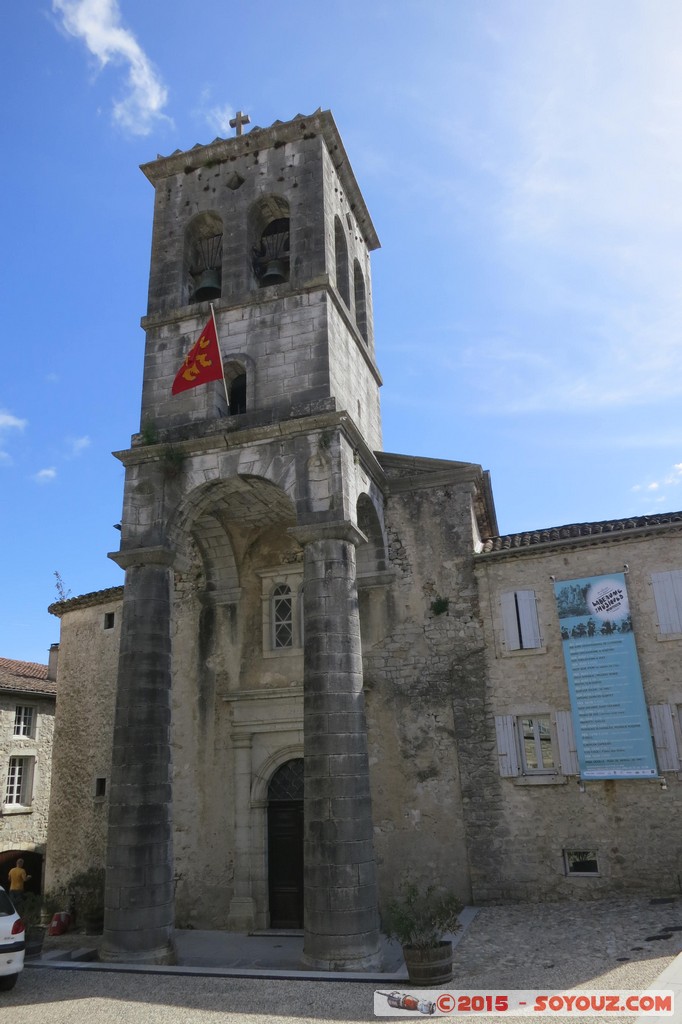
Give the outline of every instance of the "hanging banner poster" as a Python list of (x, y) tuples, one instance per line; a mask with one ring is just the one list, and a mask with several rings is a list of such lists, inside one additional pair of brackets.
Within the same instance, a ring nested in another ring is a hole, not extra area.
[(580, 775), (584, 780), (656, 778), (658, 774), (631, 620), (625, 577), (621, 572), (610, 575), (562, 581), (554, 583), (575, 732)]

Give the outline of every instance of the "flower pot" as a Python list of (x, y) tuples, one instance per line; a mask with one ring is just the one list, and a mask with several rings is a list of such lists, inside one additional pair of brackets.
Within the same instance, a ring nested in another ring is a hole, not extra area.
[(410, 984), (430, 988), (437, 988), (449, 983), (452, 977), (453, 961), (452, 941), (441, 940), (436, 946), (421, 948), (403, 946), (402, 948)]

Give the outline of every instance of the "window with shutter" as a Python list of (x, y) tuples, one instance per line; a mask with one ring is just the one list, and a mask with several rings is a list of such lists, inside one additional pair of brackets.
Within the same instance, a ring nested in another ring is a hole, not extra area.
[(518, 784), (553, 784), (566, 781), (563, 776), (567, 774), (577, 774), (578, 768), (570, 712), (562, 712), (558, 714), (565, 716), (560, 727), (558, 721), (555, 728), (555, 714), (545, 711), (537, 713), (511, 714), (495, 716), (496, 738), (499, 772), (502, 777), (516, 778)]
[(651, 577), (658, 618), (659, 627), (661, 634), (682, 634), (682, 570), (674, 570), (666, 572), (653, 573)]
[(505, 715), (503, 716), (496, 716), (495, 720), (499, 767), (500, 775), (504, 777), (511, 777), (518, 776), (520, 771), (517, 747), (515, 715)]
[(35, 757), (10, 757), (5, 792), (5, 806), (30, 807), (32, 802), (33, 786), (33, 778)]
[(501, 594), (501, 609), (505, 647), (507, 651), (538, 649), (542, 647), (543, 643), (540, 631), (535, 590), (519, 590)]
[(660, 771), (678, 771), (680, 767), (680, 760), (677, 749), (677, 744), (674, 727), (672, 709), (669, 704), (649, 705), (649, 711), (655, 748)]
[(565, 775), (579, 775), (579, 769), (575, 736), (573, 725), (572, 715), (571, 711), (556, 711), (555, 716), (559, 756), (559, 763), (560, 771)]

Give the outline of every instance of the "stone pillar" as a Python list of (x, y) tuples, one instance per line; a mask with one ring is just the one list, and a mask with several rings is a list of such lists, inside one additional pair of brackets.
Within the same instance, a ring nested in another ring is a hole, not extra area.
[(255, 927), (255, 902), (252, 895), (251, 872), (252, 843), (251, 838), (251, 756), (252, 738), (250, 734), (233, 735), (235, 791), (235, 850), (233, 895), (230, 905), (227, 925), (230, 931), (249, 932)]
[(112, 556), (126, 571), (123, 607), (110, 790), (104, 932), (101, 959), (122, 962), (167, 963), (173, 962), (174, 895), (172, 833), (172, 798), (170, 749), (171, 683), (170, 616), (171, 600), (171, 552), (161, 547), (118, 553)]
[(304, 747), (305, 781), (304, 829), (304, 963), (316, 968), (331, 970), (361, 970), (379, 967), (379, 930), (363, 685), (362, 661), (355, 564), (355, 544), (365, 538), (348, 522), (292, 530), (293, 535), (304, 545), (304, 610), (305, 632), (304, 671)]

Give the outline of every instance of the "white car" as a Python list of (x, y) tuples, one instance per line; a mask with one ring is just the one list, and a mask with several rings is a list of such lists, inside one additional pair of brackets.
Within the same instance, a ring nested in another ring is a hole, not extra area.
[(16, 983), (19, 974), (22, 970), (24, 965), (25, 937), (25, 925), (5, 890), (0, 886), (0, 991), (12, 989)]

